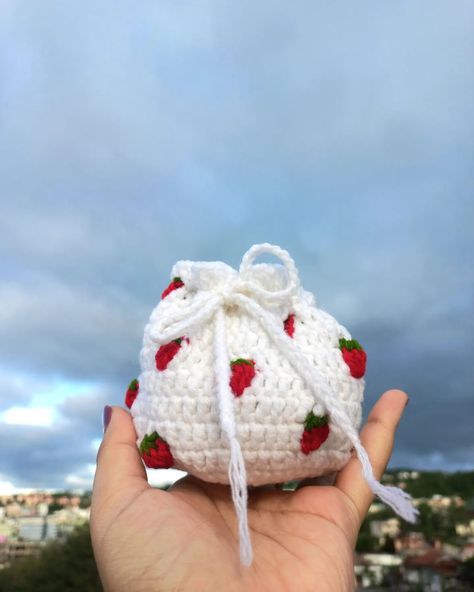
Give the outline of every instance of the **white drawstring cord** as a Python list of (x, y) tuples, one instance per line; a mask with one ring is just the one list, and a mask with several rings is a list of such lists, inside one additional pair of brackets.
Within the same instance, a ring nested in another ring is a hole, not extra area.
[(231, 491), (238, 522), (238, 526), (241, 562), (248, 567), (252, 563), (253, 554), (248, 526), (247, 513), (247, 482), (245, 465), (241, 449), (236, 432), (233, 395), (229, 388), (230, 371), (225, 329), (225, 316), (223, 311), (220, 307), (216, 312), (215, 319), (215, 337), (214, 342), (215, 366), (217, 385), (219, 415), (221, 427), (229, 442), (230, 454), (229, 470), (228, 472)]
[[(241, 561), (245, 566), (252, 563), (252, 551), (247, 518), (247, 492), (245, 464), (236, 431), (233, 397), (230, 387), (230, 371), (225, 326), (224, 305), (238, 305), (262, 325), (274, 343), (304, 379), (316, 398), (323, 402), (329, 413), (331, 422), (344, 431), (354, 448), (361, 463), (363, 475), (372, 491), (384, 502), (407, 521), (414, 522), (418, 511), (410, 504), (411, 497), (399, 488), (383, 485), (376, 480), (367, 454), (360, 441), (358, 434), (332, 389), (318, 369), (311, 365), (304, 355), (276, 321), (274, 316), (262, 307), (257, 301), (262, 301), (270, 305), (287, 303), (289, 299), (299, 289), (299, 280), (295, 264), (289, 254), (279, 247), (267, 243), (253, 246), (243, 257), (239, 277), (226, 286), (199, 294), (191, 306), (165, 318), (160, 330), (152, 329), (151, 338), (160, 344), (164, 344), (185, 334), (189, 334), (215, 315), (215, 334), (214, 341), (215, 369), (220, 425), (228, 440), (230, 449), (229, 480), (238, 522)], [(253, 259), (262, 252), (272, 253), (282, 260), (288, 275), (288, 285), (284, 290), (271, 292), (246, 279)], [(250, 298), (242, 292), (250, 293), (255, 299)]]

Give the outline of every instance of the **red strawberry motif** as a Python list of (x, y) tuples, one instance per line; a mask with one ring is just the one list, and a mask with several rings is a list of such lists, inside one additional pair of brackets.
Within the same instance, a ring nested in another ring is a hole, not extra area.
[[(182, 341), (183, 341), (184, 337), (181, 337), (161, 346), (156, 353), (155, 358), (156, 366), (157, 370), (162, 371), (166, 369), (168, 365), (178, 352), (180, 350)], [(189, 339), (185, 340), (189, 343)]]
[(289, 337), (293, 338), (295, 327), (295, 315), (290, 313), (284, 322), (284, 328), (285, 332), (289, 335)]
[(144, 462), (147, 467), (156, 469), (157, 468), (169, 468), (173, 466), (174, 460), (168, 444), (162, 439), (156, 431), (149, 435), (145, 435), (140, 445), (140, 452)]
[(167, 287), (162, 293), (161, 299), (164, 299), (168, 294), (177, 289), (183, 286), (184, 286), (184, 284), (180, 277), (174, 277), (170, 284)]
[(240, 397), (243, 392), (251, 383), (255, 375), (255, 362), (251, 359), (246, 359), (240, 358), (230, 362), (231, 366), (231, 370), (230, 387), (235, 396)]
[(354, 339), (347, 340), (343, 338), (339, 338), (339, 347), (342, 353), (344, 361), (348, 365), (352, 377), (356, 378), (360, 378), (364, 376), (366, 368), (367, 355), (358, 341)]
[(125, 403), (128, 408), (132, 408), (131, 407), (135, 400), (138, 394), (139, 388), (139, 383), (137, 379), (133, 379), (130, 383), (126, 392), (125, 399)]
[(317, 416), (311, 411), (307, 416), (305, 422), (305, 428), (302, 436), (300, 442), (301, 451), (307, 455), (311, 452), (318, 449), (326, 440), (328, 438), (329, 434), (328, 416)]

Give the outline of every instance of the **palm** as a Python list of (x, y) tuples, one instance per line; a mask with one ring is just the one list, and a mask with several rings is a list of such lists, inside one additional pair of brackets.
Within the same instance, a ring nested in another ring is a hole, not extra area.
[[(118, 558), (123, 558), (113, 568), (110, 583), (111, 590), (135, 590), (133, 583), (138, 575), (146, 575), (145, 581), (158, 579), (163, 582), (163, 590), (179, 588), (181, 581), (195, 591), (205, 582), (204, 589), (221, 590), (225, 586), (233, 590), (293, 589), (300, 590), (348, 589), (352, 580), (352, 550), (359, 524), (357, 515), (344, 494), (334, 487), (306, 487), (294, 492), (266, 489), (252, 490), (249, 501), (249, 521), (254, 551), (254, 563), (237, 584), (232, 584), (239, 569), (238, 548), (235, 532), (235, 515), (228, 487), (204, 483), (192, 477), (187, 477), (173, 486), (169, 493), (147, 488), (123, 511), (113, 521), (102, 544)], [(130, 570), (129, 556), (134, 557), (132, 574)]]

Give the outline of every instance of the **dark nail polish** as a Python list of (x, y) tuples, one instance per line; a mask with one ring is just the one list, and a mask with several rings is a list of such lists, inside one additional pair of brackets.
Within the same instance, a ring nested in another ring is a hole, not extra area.
[(107, 404), (104, 408), (103, 413), (103, 432), (105, 433), (106, 430), (110, 422), (110, 421), (112, 414), (112, 407), (108, 405)]

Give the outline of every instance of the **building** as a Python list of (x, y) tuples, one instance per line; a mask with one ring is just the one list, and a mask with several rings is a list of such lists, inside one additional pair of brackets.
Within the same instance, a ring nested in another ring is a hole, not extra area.
[(455, 526), (455, 530), (457, 535), (461, 537), (470, 537), (474, 536), (474, 519), (472, 519), (467, 523), (457, 523)]
[(405, 558), (403, 568), (404, 578), (405, 582), (411, 586), (415, 586), (419, 589), (431, 592), (442, 592), (446, 590), (458, 591), (462, 589), (457, 578), (458, 570), (461, 563), (460, 559), (454, 556), (446, 554), (440, 549), (433, 548), (423, 553), (410, 555)]
[(370, 521), (370, 531), (372, 536), (378, 539), (380, 545), (381, 544), (386, 541), (387, 537), (393, 539), (394, 539), (399, 535), (400, 531), (400, 520), (396, 517), (385, 520), (374, 520)]
[(421, 553), (426, 551), (431, 547), (426, 540), (424, 534), (420, 532), (409, 532), (406, 536), (397, 538), (394, 545), (397, 553), (407, 554), (414, 553)]
[(19, 526), (18, 539), (25, 541), (44, 541), (50, 539), (56, 538), (57, 534), (57, 527), (55, 523), (44, 517), (36, 516), (29, 516), (27, 517), (20, 517), (18, 520), (18, 528)]
[(401, 582), (401, 575), (400, 568), (402, 564), (402, 558), (393, 554), (379, 553), (368, 553), (364, 554), (356, 554), (354, 567), (357, 583), (360, 588), (371, 588), (377, 586), (387, 585), (394, 586)]
[(462, 561), (466, 561), (471, 558), (474, 557), (474, 542), (473, 542), (466, 544), (462, 549), (460, 555), (460, 557)]

